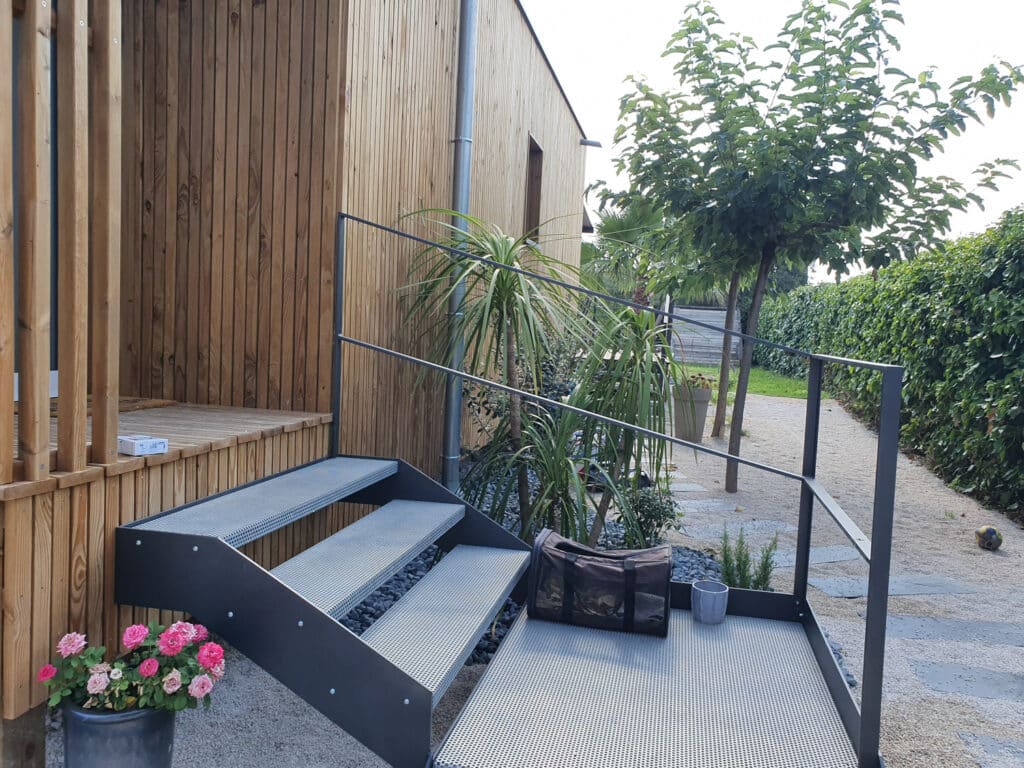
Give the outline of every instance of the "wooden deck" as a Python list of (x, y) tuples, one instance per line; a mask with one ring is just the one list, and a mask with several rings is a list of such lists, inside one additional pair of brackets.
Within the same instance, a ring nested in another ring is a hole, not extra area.
[[(288, 411), (185, 404), (160, 405), (140, 408), (140, 403), (134, 399), (125, 399), (119, 421), (119, 433), (124, 435), (137, 434), (166, 438), (170, 445), (167, 453), (144, 457), (132, 457), (119, 455), (115, 464), (106, 466), (107, 474), (116, 474), (143, 466), (153, 466), (257, 440), (330, 423), (331, 414), (300, 411)], [(58, 434), (56, 419), (51, 417), (50, 430), (51, 454), (55, 454)], [(92, 426), (91, 415), (87, 422), (87, 438), (91, 444)], [(21, 480), (20, 464), (15, 464), (15, 481)], [(13, 438), (16, 452), (18, 443), (18, 430), (16, 421)], [(14, 490), (9, 486), (0, 486), (0, 498), (6, 497), (3, 489)], [(95, 472), (96, 466), (84, 471)]]

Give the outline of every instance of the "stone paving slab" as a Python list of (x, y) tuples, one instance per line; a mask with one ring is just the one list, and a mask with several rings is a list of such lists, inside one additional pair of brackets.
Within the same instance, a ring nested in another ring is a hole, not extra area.
[(988, 645), (1007, 645), (1024, 647), (1024, 625), (989, 621), (977, 621), (904, 615), (890, 615), (887, 624), (887, 631), (890, 636), (911, 639), (941, 640), (978, 643)]
[(710, 513), (730, 513), (741, 511), (741, 508), (733, 501), (717, 499), (691, 499), (677, 502), (679, 509), (685, 514), (689, 512)]
[[(906, 576), (892, 576), (890, 580), (890, 596), (901, 596), (945, 594), (970, 594), (976, 591), (972, 588), (948, 578), (928, 575), (908, 575)], [(846, 598), (855, 598), (866, 597), (868, 593), (868, 583), (866, 579), (837, 577), (809, 579), (809, 583), (818, 589), (833, 597)]]
[(671, 492), (678, 493), (698, 493), (708, 491), (705, 487), (697, 483), (687, 482), (680, 482), (676, 483), (672, 483), (669, 487)]
[(979, 768), (1017, 768), (1024, 765), (1024, 741), (1001, 739), (974, 733), (962, 732), (957, 734), (971, 752), (973, 756), (979, 762)]
[(685, 535), (702, 540), (717, 541), (721, 539), (723, 528), (727, 530), (731, 539), (735, 539), (742, 528), (745, 537), (756, 535), (771, 535), (777, 533), (795, 532), (797, 527), (781, 521), (767, 520), (758, 520), (741, 523), (735, 522), (722, 525), (681, 526), (679, 530)]
[[(809, 555), (810, 564), (818, 564), (851, 561), (861, 559), (858, 551), (851, 547), (840, 545), (820, 547), (811, 547)], [(797, 550), (780, 550), (775, 553), (774, 562), (776, 568), (790, 568), (795, 567)]]
[(1005, 671), (943, 663), (918, 661), (913, 664), (915, 672), (925, 685), (933, 690), (958, 696), (971, 696), (989, 699), (997, 699), (1024, 703), (1024, 676)]

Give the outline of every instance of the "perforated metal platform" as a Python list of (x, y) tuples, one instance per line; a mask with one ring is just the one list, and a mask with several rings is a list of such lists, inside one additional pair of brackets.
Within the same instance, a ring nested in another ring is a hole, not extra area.
[(461, 545), (455, 548), (361, 636), (365, 642), (432, 692), (434, 705), (439, 701), (527, 566), (530, 552)]
[(463, 517), (464, 505), (402, 500), (394, 500), (275, 568), (271, 573), (320, 609), (339, 619), (355, 607), (417, 555)]
[(668, 639), (577, 628), (519, 617), (436, 757), (436, 768), (805, 768), (856, 768), (858, 762), (800, 624), (730, 616), (719, 626), (693, 623), (689, 611), (673, 611)]
[(315, 463), (215, 497), (139, 524), (138, 529), (189, 534), (215, 536), (234, 546), (241, 546), (348, 496), (397, 472), (397, 462), (391, 461), (338, 457)]

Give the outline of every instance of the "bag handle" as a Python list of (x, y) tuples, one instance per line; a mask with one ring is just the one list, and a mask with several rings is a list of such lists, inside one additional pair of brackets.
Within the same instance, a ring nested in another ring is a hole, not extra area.
[(563, 570), (563, 596), (561, 617), (563, 622), (572, 623), (574, 607), (575, 581), (576, 562), (579, 557), (574, 553), (567, 553), (566, 558), (566, 564)]
[(624, 586), (624, 603), (623, 607), (624, 613), (623, 629), (627, 632), (634, 631), (635, 609), (636, 583), (636, 565), (635, 561), (631, 559), (623, 560)]

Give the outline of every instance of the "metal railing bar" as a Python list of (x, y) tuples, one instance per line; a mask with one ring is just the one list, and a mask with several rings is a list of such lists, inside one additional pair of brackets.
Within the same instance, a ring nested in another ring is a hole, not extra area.
[(879, 747), (886, 631), (892, 547), (892, 535), (897, 465), (899, 446), (903, 369), (883, 371), (873, 504), (871, 545), (874, 556), (869, 570), (865, 630), (860, 739), (857, 743), (860, 768), (874, 768), (873, 756), (877, 755)]
[(848, 515), (817, 479), (810, 477), (804, 477), (803, 482), (807, 488), (821, 504), (853, 544), (865, 561), (871, 562), (872, 545), (870, 539)]
[[(808, 369), (808, 386), (805, 416), (802, 466), (801, 470), (804, 477), (815, 478), (819, 437), (821, 396), (824, 364), (821, 360), (810, 359)], [(794, 575), (794, 595), (801, 600), (806, 598), (810, 559), (810, 548), (812, 535), (814, 496), (806, 483), (801, 485), (799, 513), (798, 537)]]
[(885, 372), (886, 371), (903, 370), (902, 366), (895, 364), (888, 364), (830, 355), (814, 353), (809, 353), (808, 357), (813, 360), (874, 370)]
[(493, 267), (536, 279), (549, 284), (639, 311), (649, 312), (661, 317), (682, 322), (756, 343), (804, 358), (812, 358), (812, 353), (740, 332), (695, 320), (650, 306), (606, 294), (562, 280), (491, 260), (449, 245), (441, 244), (422, 237), (418, 236), (347, 213), (338, 214), (357, 223), (433, 248), (439, 249)]
[(630, 430), (636, 433), (662, 440), (726, 460), (730, 460), (800, 482), (806, 479), (795, 473), (724, 452), (609, 417), (496, 382), (403, 353), (340, 334), (337, 339), (343, 342), (442, 373), (457, 375), (466, 380), (509, 394), (513, 394), (536, 403), (564, 410), (614, 426)]

